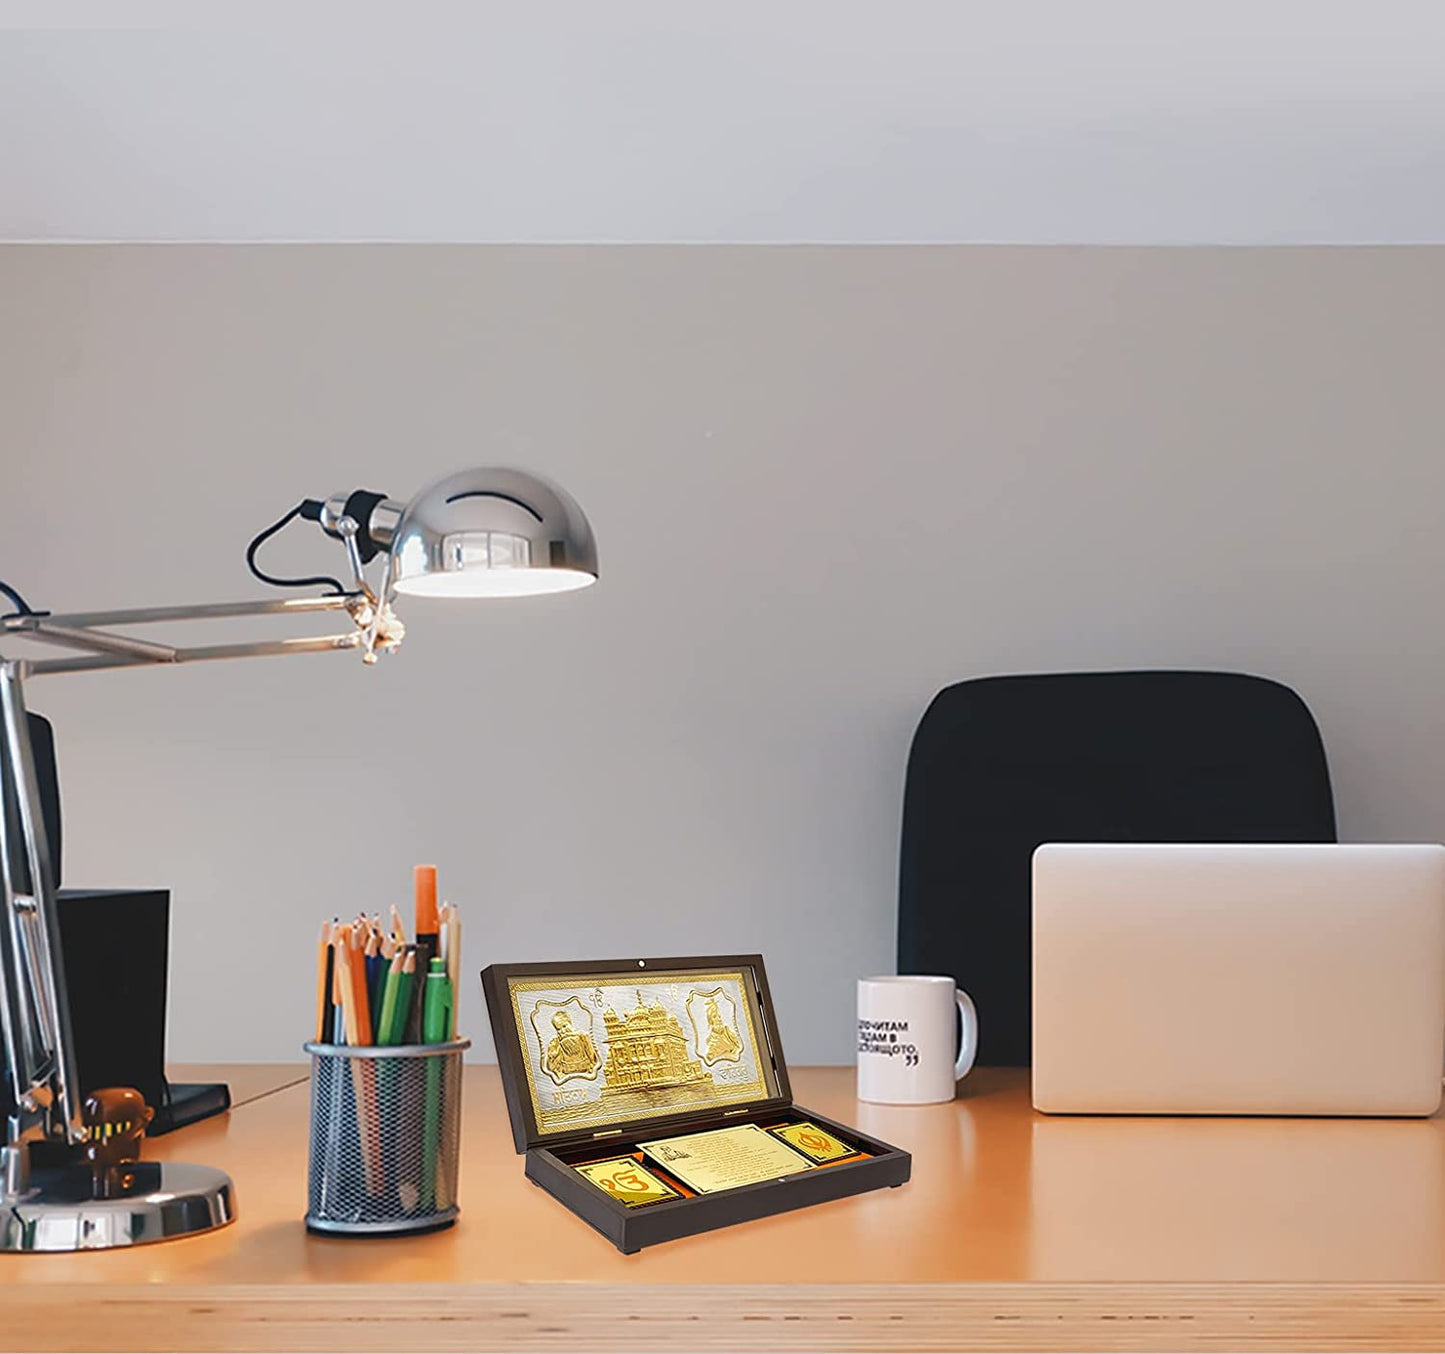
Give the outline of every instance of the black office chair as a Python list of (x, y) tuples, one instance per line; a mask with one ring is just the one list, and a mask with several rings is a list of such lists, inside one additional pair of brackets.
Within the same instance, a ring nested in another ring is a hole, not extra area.
[(961, 682), (938, 693), (916, 730), (908, 765), (901, 841), (898, 971), (952, 974), (974, 1000), (980, 1015), (979, 1065), (1027, 1066), (1031, 1055), (1031, 856), (1044, 841), (1157, 842), (1334, 842), (1336, 826), (1328, 767), (1318, 727), (1300, 696), (1277, 682), (1241, 674), (1158, 671), (995, 677)]

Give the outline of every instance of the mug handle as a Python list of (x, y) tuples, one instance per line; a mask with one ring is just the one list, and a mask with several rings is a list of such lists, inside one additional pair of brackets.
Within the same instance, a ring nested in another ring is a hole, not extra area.
[(977, 1053), (978, 1037), (978, 1020), (975, 1007), (970, 997), (961, 989), (955, 988), (955, 998), (960, 1017), (962, 1035), (959, 1055), (955, 1068), (955, 1081), (962, 1080), (972, 1068)]

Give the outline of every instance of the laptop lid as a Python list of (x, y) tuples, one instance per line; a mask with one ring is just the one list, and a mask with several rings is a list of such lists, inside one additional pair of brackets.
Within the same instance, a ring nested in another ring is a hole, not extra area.
[(1428, 1115), (1439, 1108), (1445, 1059), (1445, 848), (1437, 845), (1107, 845), (1047, 844), (1033, 858), (1033, 1100), (1037, 1110), (1067, 1113)]

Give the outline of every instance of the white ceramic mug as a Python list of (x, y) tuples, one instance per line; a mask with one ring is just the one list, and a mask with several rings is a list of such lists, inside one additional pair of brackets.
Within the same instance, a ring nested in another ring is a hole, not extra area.
[[(860, 1100), (889, 1104), (926, 1104), (953, 1100), (958, 1082), (970, 1071), (977, 1051), (978, 1023), (973, 1003), (951, 977), (918, 975), (868, 977), (858, 981), (858, 1062), (857, 1095)], [(962, 1037), (957, 1058), (954, 1053), (961, 1019)]]

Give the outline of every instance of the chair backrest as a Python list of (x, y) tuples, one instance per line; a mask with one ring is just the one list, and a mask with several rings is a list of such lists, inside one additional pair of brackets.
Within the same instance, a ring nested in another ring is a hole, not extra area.
[(1147, 671), (997, 677), (965, 681), (938, 693), (915, 733), (908, 766), (902, 830), (898, 938), (898, 971), (951, 974), (974, 999), (980, 1018), (979, 1064), (1027, 1066), (1031, 1039), (1031, 857), (1042, 842), (1333, 842), (1337, 831), (1328, 768), (1318, 728), (1305, 703), (1290, 689), (1269, 679), (1230, 673)]

